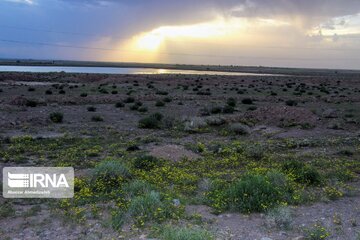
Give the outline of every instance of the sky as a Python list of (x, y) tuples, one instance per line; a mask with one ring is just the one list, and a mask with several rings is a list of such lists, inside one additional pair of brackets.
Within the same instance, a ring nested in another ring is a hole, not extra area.
[(0, 0), (0, 58), (53, 59), (74, 60), (161, 63), (232, 65), (294, 67), (356, 69), (360, 69), (360, 0), (201, 0), (28, 0)]

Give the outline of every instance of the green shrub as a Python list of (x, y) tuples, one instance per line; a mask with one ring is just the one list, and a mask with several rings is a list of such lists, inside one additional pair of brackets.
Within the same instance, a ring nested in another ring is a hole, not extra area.
[(57, 123), (61, 123), (63, 120), (63, 114), (59, 112), (54, 112), (50, 114), (49, 117), (52, 122)]
[(130, 106), (130, 110), (133, 110), (134, 111), (139, 109), (139, 106), (136, 104), (134, 104)]
[(184, 227), (180, 227), (166, 226), (162, 231), (159, 237), (159, 239), (164, 240), (212, 240), (216, 238), (209, 232), (203, 229), (193, 228)]
[(236, 103), (236, 99), (234, 98), (228, 98), (227, 101), (227, 105), (233, 107), (235, 107), (237, 102)]
[(131, 202), (131, 204), (129, 207), (129, 212), (131, 216), (136, 217), (141, 216), (148, 220), (154, 217), (154, 214), (157, 208), (161, 208), (163, 204), (162, 204), (161, 200), (160, 195), (158, 192), (152, 191), (150, 193), (146, 193), (145, 195), (138, 196), (134, 198)]
[(103, 117), (102, 117), (98, 115), (94, 115), (96, 116), (92, 116), (91, 121), (96, 122), (100, 122), (104, 121)]
[(231, 105), (226, 105), (222, 110), (224, 114), (230, 114), (234, 113), (235, 110), (234, 107), (230, 106)]
[(288, 106), (296, 106), (297, 104), (298, 103), (294, 100), (288, 100), (284, 103)]
[(13, 204), (8, 203), (4, 203), (0, 205), (0, 219), (7, 218), (15, 215), (15, 210), (12, 205)]
[[(263, 212), (276, 206), (287, 197), (286, 194), (288, 190), (286, 177), (280, 173), (270, 173), (266, 175), (247, 174), (240, 179), (236, 182), (232, 184), (226, 193), (228, 201), (228, 208), (236, 210), (244, 213), (257, 212)], [(280, 183), (273, 181), (275, 176)]]
[(248, 98), (244, 98), (242, 101), (243, 104), (252, 104), (253, 103), (252, 99)]
[(155, 118), (151, 116), (148, 117), (142, 118), (143, 119), (139, 120), (139, 122), (138, 124), (139, 128), (153, 129), (157, 129), (160, 128), (161, 122)]
[(166, 97), (162, 100), (166, 103), (168, 103), (172, 102), (172, 98), (168, 97)]
[(34, 100), (27, 100), (25, 105), (28, 107), (36, 107), (38, 104), (38, 102)]
[(96, 112), (96, 107), (91, 106), (87, 108), (87, 111), (92, 112)]
[(114, 189), (120, 188), (123, 182), (131, 177), (131, 175), (128, 169), (125, 165), (125, 164), (119, 161), (115, 160), (108, 160), (101, 162), (93, 169), (92, 174), (92, 180), (94, 184), (94, 186), (100, 188), (97, 190), (102, 191), (109, 192), (113, 190)]
[(295, 181), (301, 183), (311, 185), (318, 185), (322, 182), (322, 178), (319, 172), (314, 167), (299, 161), (294, 160), (290, 160), (282, 164), (282, 168), (285, 172), (293, 174), (295, 178)]
[(326, 229), (325, 227), (319, 224), (315, 224), (314, 226), (310, 228), (305, 230), (306, 234), (305, 239), (308, 240), (323, 240), (330, 236), (330, 234)]
[(154, 190), (154, 187), (150, 184), (147, 182), (140, 180), (134, 180), (125, 185), (123, 189), (124, 193), (126, 194), (128, 198), (132, 198), (138, 196), (146, 194)]
[(126, 103), (134, 103), (135, 101), (136, 100), (132, 97), (128, 97), (123, 101)]
[(126, 105), (122, 102), (117, 102), (115, 105), (116, 108), (122, 108)]
[(160, 107), (166, 106), (165, 105), (165, 103), (163, 101), (159, 100), (157, 102), (156, 100), (155, 106)]
[(230, 132), (238, 135), (245, 135), (249, 134), (250, 131), (248, 126), (245, 125), (240, 123), (233, 123), (235, 124), (231, 124), (228, 129), (229, 129)]
[(134, 163), (134, 167), (137, 169), (146, 170), (150, 170), (155, 167), (159, 165), (160, 164), (160, 160), (157, 158), (153, 156), (147, 155), (143, 155), (145, 156), (142, 156), (135, 158)]
[(222, 112), (222, 108), (218, 106), (215, 106), (210, 109), (211, 114), (218, 114)]
[(292, 217), (292, 213), (290, 208), (289, 207), (281, 206), (282, 207), (277, 207), (269, 210), (267, 213), (267, 219), (273, 223), (277, 228), (285, 230), (289, 230), (291, 227), (292, 221), (293, 221)]
[(144, 113), (142, 112), (147, 112), (148, 110), (148, 108), (143, 106), (139, 108), (138, 111)]

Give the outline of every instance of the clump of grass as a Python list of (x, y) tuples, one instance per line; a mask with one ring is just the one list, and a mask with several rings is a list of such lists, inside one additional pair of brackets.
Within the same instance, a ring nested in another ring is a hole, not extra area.
[(49, 117), (52, 122), (57, 123), (62, 123), (63, 121), (63, 113), (58, 112), (54, 112), (50, 114)]
[(134, 103), (135, 101), (136, 100), (132, 97), (127, 97), (124, 101), (124, 103)]
[(97, 108), (96, 110), (96, 107), (92, 106), (88, 106), (90, 107), (87, 107), (87, 111), (92, 112), (96, 112)]
[(293, 100), (288, 100), (284, 103), (288, 106), (297, 106), (298, 102), (297, 104), (297, 101)]
[(130, 172), (124, 163), (123, 163), (118, 160), (107, 160), (102, 162), (101, 162), (93, 169), (92, 174), (92, 179), (91, 179), (94, 184), (95, 185), (100, 187), (102, 189), (98, 189), (98, 190), (107, 192), (111, 192), (114, 188), (119, 188), (124, 181), (128, 180), (131, 176)]
[(45, 91), (45, 94), (48, 95), (52, 95), (52, 91), (49, 89)]
[(139, 128), (156, 129), (161, 127), (161, 122), (163, 118), (162, 114), (158, 113), (156, 113), (141, 119), (138, 124)]
[(103, 117), (99, 115), (96, 115), (91, 117), (91, 121), (96, 122), (100, 122), (104, 121)]
[(81, 97), (87, 97), (88, 95), (88, 94), (84, 92), (85, 93), (81, 93), (80, 96)]
[(147, 182), (140, 180), (135, 180), (126, 184), (123, 189), (124, 193), (126, 193), (127, 198), (131, 199), (132, 198), (134, 197), (143, 195), (155, 190), (153, 186)]
[(197, 228), (179, 227), (169, 226), (165, 226), (162, 230), (159, 237), (162, 240), (213, 240), (216, 238), (208, 231), (203, 229)]
[(155, 104), (155, 106), (160, 107), (161, 107), (165, 106), (165, 102), (161, 101), (162, 100), (157, 100)]
[(308, 240), (323, 240), (329, 237), (330, 235), (330, 234), (323, 225), (317, 223), (312, 226), (312, 227), (305, 230), (306, 234), (305, 239)]
[(246, 105), (253, 104), (253, 100), (250, 98), (244, 98), (242, 101), (243, 104), (248, 104)]
[(35, 91), (35, 88), (34, 87), (30, 87), (29, 86), (28, 91), (31, 92)]
[(148, 111), (148, 108), (144, 106), (141, 107), (140, 108), (139, 106), (138, 111), (143, 113)]
[(291, 209), (288, 207), (284, 206), (280, 206), (269, 210), (267, 213), (267, 220), (271, 222), (279, 229), (288, 230), (291, 228), (292, 221), (293, 221)]
[(282, 202), (286, 202), (292, 197), (292, 189), (290, 186), (288, 178), (283, 174), (277, 171), (271, 171), (265, 174), (253, 173), (247, 173), (238, 180), (232, 183), (228, 187), (222, 182), (213, 184), (208, 195), (207, 195), (211, 205), (218, 211), (231, 210), (238, 211), (243, 213), (260, 212), (264, 212), (275, 207), (280, 205)]
[(38, 104), (38, 102), (34, 100), (27, 100), (25, 105), (28, 107), (36, 107)]
[(218, 114), (222, 112), (222, 108), (218, 106), (215, 106), (211, 108), (210, 111), (211, 114)]
[(235, 110), (233, 106), (227, 105), (222, 109), (222, 112), (225, 114), (230, 114), (234, 113)]
[(126, 105), (122, 102), (117, 102), (115, 105), (116, 108), (122, 108)]
[(66, 93), (62, 88), (59, 92), (59, 94), (65, 94)]
[(159, 90), (155, 92), (157, 93), (155, 94), (160, 95), (168, 95), (168, 92), (166, 91)]
[(233, 107), (235, 107), (237, 102), (235, 98), (228, 98), (227, 101), (227, 105)]
[(248, 129), (250, 128), (245, 125), (240, 123), (233, 123), (235, 124), (231, 124), (228, 128), (230, 132), (235, 134), (238, 135), (245, 135), (249, 134), (250, 130)]
[[(232, 184), (228, 190), (227, 193), (229, 201), (229, 208), (245, 213), (256, 212), (262, 212), (272, 208), (280, 204), (280, 203), (284, 198), (284, 194), (286, 191), (283, 186), (278, 186), (273, 182), (270, 181), (269, 175), (265, 176), (253, 174), (247, 174), (242, 178), (238, 181)], [(281, 173), (276, 173), (280, 175), (285, 181), (285, 176), (281, 175)]]
[(12, 205), (13, 204), (7, 203), (5, 203), (0, 205), (0, 219), (5, 218), (7, 218), (15, 215), (15, 210)]
[(133, 166), (137, 169), (146, 170), (146, 171), (150, 170), (155, 167), (160, 165), (161, 160), (153, 156), (149, 155), (145, 155), (135, 158)]
[(172, 98), (168, 97), (166, 97), (162, 100), (166, 103), (168, 103), (172, 102)]
[(293, 160), (291, 160), (284, 163), (283, 163), (282, 167), (283, 171), (293, 174), (296, 181), (300, 183), (311, 185), (319, 185), (322, 181), (322, 177), (318, 171), (314, 167), (299, 161)]

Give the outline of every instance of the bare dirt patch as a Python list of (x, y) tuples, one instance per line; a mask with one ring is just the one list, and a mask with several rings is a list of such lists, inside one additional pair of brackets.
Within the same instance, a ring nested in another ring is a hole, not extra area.
[(178, 161), (184, 158), (186, 158), (190, 160), (192, 160), (200, 158), (200, 156), (192, 151), (186, 150), (183, 146), (179, 145), (165, 145), (163, 146), (157, 146), (155, 147), (150, 151), (150, 155), (161, 158), (168, 159), (174, 161)]

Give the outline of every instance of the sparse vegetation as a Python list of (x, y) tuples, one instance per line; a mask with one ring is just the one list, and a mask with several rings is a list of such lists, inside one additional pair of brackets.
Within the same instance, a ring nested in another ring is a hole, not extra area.
[(57, 123), (62, 123), (63, 121), (63, 113), (58, 112), (54, 112), (50, 114), (49, 117), (52, 122)]

